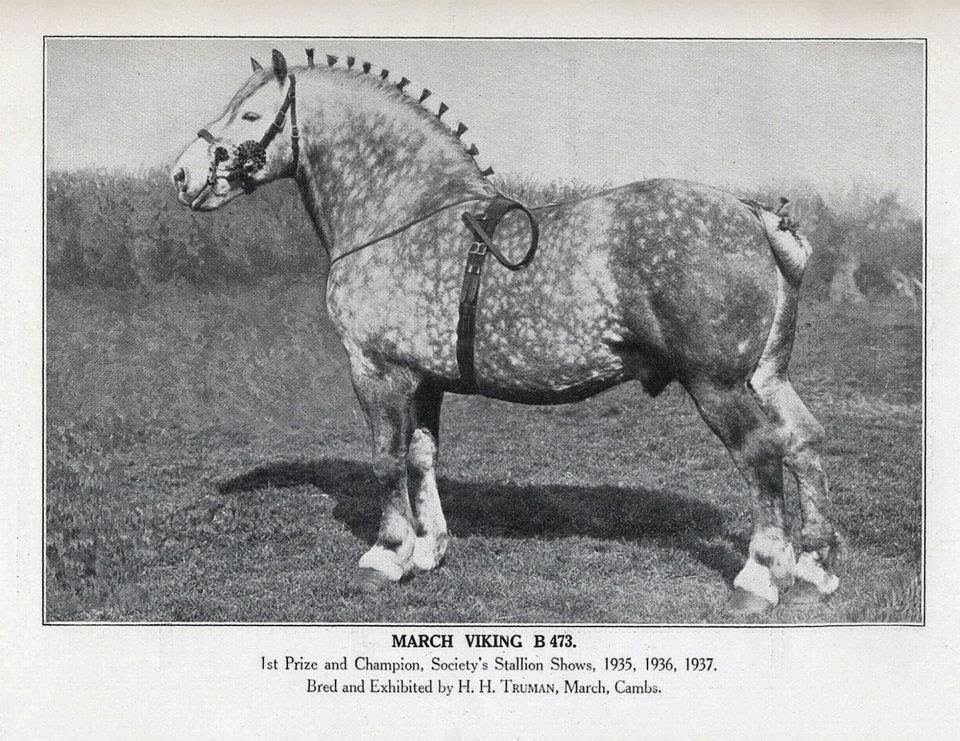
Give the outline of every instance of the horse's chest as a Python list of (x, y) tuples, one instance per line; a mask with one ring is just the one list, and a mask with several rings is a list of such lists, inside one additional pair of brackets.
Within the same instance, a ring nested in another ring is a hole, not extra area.
[(329, 283), (327, 302), (331, 317), (345, 339), (368, 353), (385, 357), (396, 362), (440, 373), (448, 373), (456, 369), (455, 348), (459, 285), (452, 272), (448, 277), (428, 261), (416, 271), (397, 264), (363, 266)]

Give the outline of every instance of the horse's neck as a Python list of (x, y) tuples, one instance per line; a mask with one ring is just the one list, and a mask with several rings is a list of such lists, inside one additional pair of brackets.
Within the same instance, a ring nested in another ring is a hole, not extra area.
[(475, 196), (491, 196), (495, 191), (457, 141), (439, 130), (410, 106), (383, 91), (367, 85), (337, 87), (326, 80), (318, 80), (310, 95), (299, 94), (302, 151), (298, 181), (306, 207), (331, 257), (385, 234), (444, 205)]

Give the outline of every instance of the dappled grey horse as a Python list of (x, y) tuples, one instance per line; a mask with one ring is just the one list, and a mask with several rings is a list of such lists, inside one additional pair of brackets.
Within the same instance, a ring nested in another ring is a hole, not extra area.
[[(828, 487), (816, 448), (824, 432), (793, 389), (786, 372), (794, 338), (800, 281), (811, 248), (788, 216), (710, 187), (673, 180), (638, 182), (569, 202), (544, 206), (501, 218), (518, 204), (501, 196), (475, 161), (476, 148), (462, 145), (463, 124), (453, 132), (441, 120), (448, 107), (427, 108), (430, 91), (408, 96), (406, 77), (397, 83), (350, 58), (315, 67), (310, 49), (308, 65), (291, 68), (276, 50), (270, 70), (253, 61), (254, 74), (233, 97), (222, 116), (202, 130), (174, 164), (173, 177), (181, 202), (196, 210), (213, 210), (260, 185), (281, 178), (294, 178), (330, 262), (326, 305), (348, 355), (353, 384), (372, 433), (374, 474), (384, 490), (377, 542), (362, 556), (355, 586), (368, 591), (398, 581), (411, 571), (434, 569), (443, 559), (449, 540), (434, 473), (443, 393), (472, 393), (521, 403), (548, 404), (578, 401), (623, 382), (637, 379), (652, 396), (676, 380), (686, 389), (706, 423), (724, 443), (747, 482), (754, 503), (753, 530), (746, 563), (735, 579), (732, 610), (757, 613), (785, 599), (805, 602), (832, 594), (839, 582), (832, 570), (840, 539), (828, 517)], [(802, 518), (799, 558), (785, 529), (783, 464), (797, 479)], [(481, 276), (483, 254), (495, 249), (509, 271), (492, 262)], [(524, 265), (512, 264), (503, 255), (526, 253)], [(539, 253), (533, 231), (539, 225)]]

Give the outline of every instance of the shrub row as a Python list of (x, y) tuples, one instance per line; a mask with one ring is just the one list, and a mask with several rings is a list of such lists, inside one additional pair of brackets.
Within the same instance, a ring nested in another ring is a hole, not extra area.
[(249, 198), (236, 200), (220, 211), (200, 214), (189, 211), (175, 200), (173, 186), (166, 175), (157, 169), (130, 174), (126, 172), (86, 171), (49, 173), (47, 180), (47, 266), (50, 285), (59, 287), (88, 284), (121, 288), (183, 280), (202, 288), (254, 282), (280, 274), (318, 274), (323, 254), (294, 186), (290, 182), (256, 191)]
[[(52, 171), (47, 178), (47, 262), (49, 283), (54, 286), (99, 285), (121, 288), (185, 281), (200, 288), (258, 282), (274, 276), (321, 277), (326, 260), (293, 184), (286, 182), (262, 189), (213, 213), (194, 214), (177, 203), (166, 174), (157, 169), (134, 173), (85, 170), (73, 172)], [(830, 203), (810, 186), (785, 192), (800, 205), (803, 217), (802, 227), (816, 249), (806, 277), (807, 291), (823, 293), (843, 256), (853, 254), (858, 262), (857, 281), (865, 292), (891, 291), (890, 272), (893, 268), (909, 275), (922, 276), (922, 221), (905, 207), (895, 192), (875, 194), (855, 189)], [(586, 195), (598, 187), (577, 181), (543, 182), (528, 178), (505, 178), (497, 182), (503, 192), (533, 205)], [(775, 202), (781, 191), (742, 193), (765, 202)]]

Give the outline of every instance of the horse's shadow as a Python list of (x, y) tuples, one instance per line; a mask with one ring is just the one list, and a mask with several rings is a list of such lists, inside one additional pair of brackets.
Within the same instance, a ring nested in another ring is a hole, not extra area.
[[(490, 483), (438, 477), (438, 483), (448, 527), (454, 536), (476, 535), (546, 539), (588, 535), (600, 539), (647, 541), (683, 549), (731, 583), (741, 567), (747, 546), (746, 538), (725, 531), (721, 510), (706, 502), (647, 488)], [(221, 494), (250, 492), (269, 487), (282, 488), (310, 484), (330, 493), (335, 502), (333, 513), (357, 538), (373, 543), (380, 516), (380, 488), (367, 465), (354, 460), (331, 459), (308, 462), (281, 462), (262, 465), (217, 485)]]

